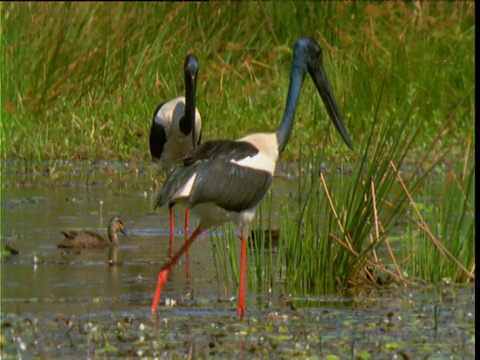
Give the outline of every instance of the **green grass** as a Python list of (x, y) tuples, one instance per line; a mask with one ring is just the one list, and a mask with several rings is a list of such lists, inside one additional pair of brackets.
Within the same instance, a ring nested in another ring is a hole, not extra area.
[[(280, 122), (287, 93), (294, 41), (305, 34), (317, 40), (323, 48), (324, 64), (356, 151), (351, 153), (334, 130), (310, 79), (306, 81), (299, 103), (294, 131), (282, 159), (296, 161), (300, 169), (314, 169), (298, 181), (298, 198), (285, 200), (279, 211), (282, 237), (278, 253), (249, 251), (249, 282), (263, 290), (280, 281), (291, 291), (327, 292), (374, 278), (374, 271), (386, 272), (374, 254), (392, 239), (391, 230), (415, 208), (409, 198), (429, 191), (427, 178), (440, 166), (459, 162), (466, 158), (466, 141), (474, 148), (475, 89), (474, 54), (474, 3), (384, 3), (296, 2), (280, 4), (247, 2), (230, 4), (160, 3), (2, 3), (2, 140), (3, 160), (16, 160), (14, 172), (37, 171), (46, 160), (50, 170), (61, 171), (52, 160), (128, 160), (142, 167), (149, 163), (148, 132), (154, 108), (162, 101), (183, 94), (183, 61), (187, 53), (195, 51), (200, 63), (197, 105), (203, 117), (204, 139), (237, 138), (252, 132), (275, 130)], [(401, 269), (413, 276), (437, 281), (443, 275), (462, 281), (463, 274), (453, 257), (469, 270), (474, 269), (473, 246), (467, 246), (474, 231), (473, 192), (474, 160), (469, 161), (464, 169), (454, 171), (458, 186), (444, 187), (441, 211), (429, 211), (434, 205), (427, 200), (419, 214), (436, 227), (433, 238), (445, 239), (449, 257), (420, 225), (419, 215), (409, 217), (405, 258), (393, 255), (399, 268), (392, 273), (401, 278)], [(238, 244), (229, 226), (223, 228), (227, 243), (215, 236), (211, 241), (222, 254), (216, 267), (220, 278), (238, 284), (238, 259), (231, 255)], [(319, 177), (321, 161), (352, 166), (352, 176)], [(258, 212), (271, 214), (271, 203), (265, 201)], [(263, 226), (271, 220), (259, 218), (256, 223)], [(437, 262), (442, 270), (433, 277)], [(402, 170), (400, 177), (391, 164)]]
[[(204, 121), (204, 139), (236, 138), (255, 131), (272, 131), (278, 126), (286, 99), (293, 44), (298, 37), (308, 35), (317, 40), (324, 50), (324, 63), (347, 127), (357, 149), (367, 136), (373, 107), (385, 73), (387, 77), (383, 95), (386, 106), (378, 121), (399, 121), (414, 96), (418, 105), (410, 118), (413, 124), (424, 126), (411, 155), (413, 159), (424, 151), (462, 97), (467, 97), (455, 118), (455, 130), (442, 139), (442, 147), (453, 146), (449, 157), (458, 157), (463, 144), (474, 124), (474, 3), (468, 3), (354, 3), (247, 3), (230, 4), (108, 3), (63, 4), (49, 3), (2, 3), (2, 137), (3, 159), (23, 159), (29, 169), (40, 161), (52, 159), (124, 160), (137, 161), (139, 167), (149, 160), (147, 135), (153, 111), (160, 101), (183, 94), (183, 60), (188, 52), (194, 51), (200, 62), (198, 105)], [(297, 159), (302, 147), (319, 148), (318, 134), (324, 134), (325, 157), (334, 159), (348, 155), (353, 163), (360, 153), (351, 154), (329, 124), (323, 105), (314, 92), (312, 81), (307, 80), (300, 102), (293, 135), (283, 157), (290, 160)]]
[[(359, 150), (361, 157), (352, 167), (352, 175), (333, 173), (326, 175), (321, 168), (326, 152), (307, 149), (298, 162), (299, 169), (309, 169), (307, 175), (297, 179), (298, 191), (295, 199), (281, 197), (279, 226), (281, 235), (276, 254), (264, 249), (264, 238), (259, 239), (248, 255), (250, 287), (256, 286), (260, 293), (267, 291), (309, 294), (330, 294), (370, 284), (378, 285), (393, 281), (403, 284), (414, 284), (419, 280), (437, 283), (445, 279), (454, 282), (467, 282), (474, 279), (475, 269), (474, 239), (475, 235), (474, 192), (474, 168), (472, 138), (468, 139), (462, 162), (450, 162), (448, 173), (441, 169), (447, 151), (440, 153), (436, 150), (443, 135), (448, 131), (457, 111), (452, 112), (434, 138), (427, 151), (413, 166), (406, 161), (424, 129), (425, 124), (412, 124), (411, 118), (415, 112), (416, 100), (412, 97), (409, 110), (397, 121), (392, 113), (387, 121), (381, 122), (378, 117), (384, 103), (381, 90), (370, 128), (370, 132)], [(230, 257), (230, 263), (220, 262), (226, 273), (229, 269), (234, 287), (238, 282), (238, 264)], [(272, 214), (272, 199), (268, 197), (259, 210), (259, 218), (252, 228), (271, 223), (271, 219), (262, 219), (262, 206), (268, 208), (268, 214)], [(391, 244), (397, 237), (401, 223), (408, 223), (400, 244), (394, 251)], [(230, 230), (224, 233), (223, 242), (235, 246)], [(439, 186), (432, 183), (444, 182)]]
[[(425, 185), (421, 196), (410, 203), (408, 213), (412, 214), (405, 237), (405, 245), (402, 249), (403, 255), (403, 263), (407, 273), (413, 278), (419, 278), (431, 282), (467, 282), (472, 280), (471, 274), (475, 274), (475, 223), (474, 176), (475, 166), (469, 162), (466, 156), (464, 164), (455, 164), (448, 172), (446, 178), (439, 183), (438, 179), (429, 179)], [(440, 188), (440, 194), (433, 193), (432, 188)], [(471, 150), (467, 148), (466, 155), (471, 157)]]

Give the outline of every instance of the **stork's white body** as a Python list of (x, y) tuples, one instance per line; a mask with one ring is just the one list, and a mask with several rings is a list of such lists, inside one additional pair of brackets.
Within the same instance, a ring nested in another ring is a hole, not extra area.
[(255, 146), (260, 151), (257, 155), (245, 158), (239, 161), (231, 161), (241, 166), (253, 169), (261, 170), (269, 172), (273, 176), (275, 171), (276, 163), (279, 157), (278, 142), (277, 137), (275, 133), (254, 133), (237, 140), (247, 142)]
[(246, 210), (239, 212), (232, 211), (228, 211), (213, 202), (204, 202), (206, 203), (201, 203), (192, 207), (191, 210), (202, 222), (206, 229), (207, 228), (213, 226), (218, 226), (226, 222), (231, 221), (238, 226), (241, 231), (244, 224), (249, 224), (253, 219), (255, 215), (256, 207)]
[[(165, 138), (160, 158), (153, 158), (160, 163), (164, 171), (168, 172), (174, 164), (178, 162), (193, 148), (191, 132), (187, 134), (183, 133), (180, 129), (180, 122), (185, 116), (185, 97), (180, 96), (161, 105), (154, 116), (154, 124), (162, 127), (165, 134)], [(201, 133), (201, 117), (197, 108), (195, 108), (195, 129), (198, 135)], [(157, 140), (162, 142), (162, 139)]]
[[(255, 133), (232, 142), (232, 145), (243, 143), (247, 143), (252, 145), (256, 149), (257, 153), (253, 156), (247, 155), (239, 159), (228, 158), (226, 157), (217, 161), (224, 161), (223, 168), (226, 169), (229, 164), (242, 169), (242, 174), (235, 178), (239, 188), (248, 190), (253, 173), (259, 173), (268, 174), (269, 178), (273, 178), (277, 160), (279, 156), (277, 137), (275, 133)], [(254, 206), (240, 211), (230, 211), (216, 204), (216, 199), (212, 198), (212, 201), (197, 203), (188, 203), (187, 199), (192, 195), (198, 174), (198, 171), (193, 171), (188, 178), (169, 198), (170, 203), (184, 203), (202, 221), (205, 227), (220, 225), (225, 222), (232, 221), (241, 229), (244, 223), (250, 223), (253, 219), (256, 207), (261, 199), (258, 199)], [(217, 197), (222, 197), (223, 193), (220, 188), (227, 188), (232, 181), (231, 174), (224, 174), (214, 180), (223, 184), (218, 188)], [(237, 196), (246, 197), (245, 192), (241, 192), (235, 193), (233, 188), (229, 196), (231, 202)], [(208, 166), (208, 164), (215, 160), (215, 154), (213, 158), (205, 159), (204, 166)]]

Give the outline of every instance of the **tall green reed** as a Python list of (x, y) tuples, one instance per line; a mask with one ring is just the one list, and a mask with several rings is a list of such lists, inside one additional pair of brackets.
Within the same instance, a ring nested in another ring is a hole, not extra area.
[[(417, 132), (413, 131), (404, 136), (403, 132), (410, 120), (410, 111), (401, 122), (393, 121), (394, 114), (387, 120), (379, 121), (378, 116), (379, 102), (372, 122), (370, 133), (361, 148), (361, 157), (353, 167), (352, 176), (330, 176), (326, 180), (321, 170), (321, 156), (317, 156), (313, 164), (309, 182), (305, 182), (300, 194), (307, 194), (300, 199), (297, 221), (306, 223), (306, 234), (301, 238), (297, 230), (297, 236), (287, 238), (292, 244), (287, 245), (286, 261), (287, 273), (285, 287), (289, 291), (324, 293), (353, 284), (372, 276), (365, 263), (375, 258), (375, 251), (382, 243), (391, 221), (395, 220), (394, 216), (387, 217), (389, 213), (401, 214), (404, 206), (402, 202), (395, 203), (395, 209), (389, 209), (386, 201), (380, 201), (390, 195), (396, 174), (389, 170), (389, 161), (402, 162)], [(382, 231), (379, 231), (379, 214), (386, 214), (382, 219)], [(344, 182), (347, 177), (348, 181), (341, 188), (337, 183)]]
[[(265, 200), (259, 207), (257, 213), (258, 215), (251, 225), (250, 229), (256, 232), (256, 236), (252, 237), (250, 232), (248, 237), (247, 258), (247, 272), (248, 286), (250, 290), (254, 289), (259, 293), (271, 292), (275, 281), (279, 277), (277, 273), (277, 269), (281, 269), (281, 259), (276, 256), (277, 248), (272, 243), (272, 239), (267, 232), (272, 230), (272, 221), (270, 217), (272, 213), (272, 199), (270, 191)], [(230, 291), (230, 285), (234, 288), (238, 287), (239, 281), (239, 272), (240, 238), (237, 234), (232, 223), (221, 226), (221, 231), (213, 231), (211, 237), (214, 261), (217, 277), (220, 281), (219, 288), (220, 292), (222, 283), (225, 291)], [(267, 219), (262, 218), (266, 215)]]
[[(364, 284), (382, 283), (386, 276), (402, 283), (411, 283), (417, 277), (427, 281), (436, 281), (447, 276), (458, 281), (474, 278), (474, 261), (472, 237), (474, 233), (473, 190), (474, 166), (462, 165), (461, 181), (456, 180), (458, 176), (450, 172), (450, 186), (445, 188), (436, 207), (430, 201), (438, 201), (429, 184), (446, 153), (435, 155), (434, 149), (442, 134), (451, 128), (453, 119), (463, 101), (461, 100), (421, 159), (415, 165), (405, 161), (423, 127), (411, 119), (418, 115), (415, 94), (411, 94), (402, 119), (398, 120), (397, 112), (382, 111), (380, 116), (380, 98), (377, 104), (369, 135), (361, 146), (361, 156), (358, 162), (352, 166), (352, 174), (324, 175), (323, 166), (324, 147), (318, 151), (302, 151), (298, 162), (299, 170), (307, 169), (307, 176), (297, 179), (297, 193), (294, 201), (288, 197), (282, 198), (280, 214), (280, 237), (273, 267), (272, 254), (263, 250), (264, 239), (260, 239), (248, 258), (250, 266), (249, 277), (262, 290), (261, 284), (268, 284), (268, 291), (279, 291), (309, 293), (330, 293)], [(428, 239), (431, 235), (427, 222), (416, 220), (412, 212), (413, 197), (421, 195), (428, 199), (422, 209), (424, 216), (435, 216), (434, 223), (438, 229), (436, 238)], [(400, 245), (401, 250), (392, 250), (389, 239), (398, 233), (398, 224), (407, 221), (409, 225), (406, 242)], [(231, 261), (233, 275), (237, 274), (236, 263)], [(379, 250), (388, 255), (387, 259), (378, 257)], [(271, 203), (266, 202), (261, 205), (271, 209)], [(265, 222), (260, 211), (260, 223)]]
[[(394, 253), (389, 243), (389, 237), (401, 221), (408, 217), (414, 195), (424, 189), (426, 180), (436, 175), (434, 171), (446, 154), (435, 155), (433, 149), (443, 134), (452, 127), (452, 122), (468, 94), (458, 103), (421, 159), (415, 164), (406, 162), (419, 133), (425, 128), (412, 118), (418, 116), (416, 94), (411, 94), (404, 117), (399, 122), (397, 113), (379, 116), (380, 99), (372, 122), (370, 134), (362, 146), (360, 159), (353, 167), (353, 172), (344, 188), (336, 186), (338, 176), (325, 179), (319, 170), (318, 159), (310, 176), (310, 182), (299, 188), (299, 194), (308, 194), (298, 205), (296, 221), (314, 225), (312, 230), (306, 237), (290, 237), (286, 236), (287, 241), (293, 240), (294, 244), (287, 244), (285, 290), (289, 292), (325, 293), (367, 283), (380, 283), (379, 271), (403, 283), (408, 283), (399, 252)], [(419, 267), (423, 269), (421, 278), (430, 281), (439, 280), (431, 275), (438, 265), (445, 268), (437, 274), (457, 279), (473, 279), (474, 264), (473, 247), (474, 219), (472, 208), (473, 198), (458, 195), (472, 193), (473, 166), (463, 168), (463, 183), (459, 182), (441, 197), (446, 206), (436, 220), (443, 242), (434, 238), (427, 243), (423, 241), (423, 249), (413, 251), (409, 264), (419, 273)], [(381, 247), (385, 247), (394, 266), (392, 271), (376, 253)], [(317, 173), (321, 180), (327, 201), (317, 192), (318, 186)], [(432, 236), (428, 230), (417, 221), (415, 226)], [(436, 252), (436, 257), (427, 259), (426, 253), (432, 254), (433, 248)], [(287, 218), (291, 209), (287, 209), (282, 218)], [(313, 207), (314, 215), (308, 213)], [(452, 197), (457, 198), (456, 202), (451, 201)], [(426, 269), (432, 271), (427, 276)], [(458, 213), (455, 221), (453, 216)]]
[[(402, 249), (403, 264), (410, 277), (432, 282), (468, 282), (473, 280), (475, 276), (475, 221), (474, 200), (475, 166), (467, 163), (463, 164), (454, 164), (450, 170), (439, 178), (428, 179), (423, 186), (422, 196), (415, 199), (409, 205), (410, 220), (405, 237), (405, 245)], [(441, 189), (440, 194), (432, 193), (432, 187)], [(469, 169), (464, 173), (464, 177), (459, 176), (465, 168)]]
[[(6, 157), (39, 161), (51, 158), (88, 159), (149, 159), (145, 140), (153, 110), (160, 101), (183, 94), (182, 61), (187, 52), (195, 51), (201, 63), (198, 91), (198, 106), (205, 119), (204, 134), (206, 139), (239, 137), (247, 132), (270, 130), (272, 118), (278, 118), (288, 86), (288, 73), (291, 63), (291, 46), (298, 37), (307, 35), (317, 39), (324, 49), (324, 60), (328, 73), (343, 75), (330, 77), (341, 108), (348, 109), (344, 117), (369, 113), (380, 84), (378, 74), (388, 67), (395, 70), (395, 79), (385, 88), (385, 98), (392, 108), (401, 109), (404, 95), (415, 88), (425, 104), (418, 109), (418, 119), (429, 119), (421, 136), (429, 144), (457, 95), (474, 86), (474, 6), (468, 3), (444, 4), (436, 3), (354, 4), (313, 2), (276, 5), (272, 3), (239, 3), (226, 7), (221, 4), (117, 3), (7, 3), (2, 6), (3, 94), (5, 114), (9, 121), (4, 122)], [(301, 146), (313, 147), (317, 141), (312, 121), (307, 120), (297, 129), (283, 157), (295, 159)], [(461, 113), (457, 131), (443, 141), (448, 144), (458, 144), (469, 130), (475, 102), (472, 93)], [(355, 116), (355, 120), (347, 125), (362, 138), (367, 135), (368, 118)], [(312, 119), (311, 113), (319, 110), (312, 103), (301, 99), (305, 106), (299, 107), (299, 118)], [(347, 156), (348, 151), (327, 138), (326, 157), (333, 157), (338, 152)]]

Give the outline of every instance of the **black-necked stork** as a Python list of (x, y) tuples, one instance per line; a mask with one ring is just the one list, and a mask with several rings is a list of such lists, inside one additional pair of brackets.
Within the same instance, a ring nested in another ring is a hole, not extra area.
[[(150, 151), (153, 161), (159, 162), (165, 172), (169, 172), (173, 165), (177, 163), (194, 147), (201, 143), (201, 118), (198, 110), (195, 105), (197, 76), (199, 66), (197, 58), (194, 54), (190, 54), (185, 58), (184, 67), (185, 91), (185, 97), (178, 97), (170, 101), (160, 104), (155, 111), (150, 130), (150, 135), (149, 139)], [(174, 220), (172, 207), (170, 207), (170, 248), (173, 252)], [(188, 233), (189, 212), (186, 208), (185, 217), (185, 233)]]
[(239, 226), (242, 240), (238, 308), (238, 314), (242, 320), (245, 310), (245, 275), (248, 226), (254, 217), (256, 208), (267, 192), (271, 184), (279, 155), (286, 146), (292, 131), (295, 113), (302, 86), (306, 73), (310, 74), (333, 122), (348, 147), (353, 150), (352, 142), (344, 125), (322, 63), (322, 49), (312, 38), (302, 37), (295, 42), (293, 52), (293, 63), (287, 100), (282, 122), (276, 132), (252, 134), (234, 141), (226, 140), (209, 141), (191, 150), (183, 161), (183, 165), (176, 168), (170, 175), (157, 197), (155, 207), (160, 207), (167, 203), (171, 206), (181, 202), (199, 217), (199, 225), (182, 247), (159, 272), (157, 285), (151, 310), (155, 315), (163, 286), (171, 268), (182, 254), (202, 231), (231, 220)]

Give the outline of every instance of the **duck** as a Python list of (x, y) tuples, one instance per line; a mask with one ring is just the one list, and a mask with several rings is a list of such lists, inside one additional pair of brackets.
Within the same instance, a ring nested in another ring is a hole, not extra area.
[(64, 238), (57, 246), (58, 248), (71, 249), (80, 249), (93, 248), (97, 249), (109, 247), (117, 247), (119, 243), (117, 232), (120, 232), (131, 240), (129, 233), (125, 228), (122, 220), (117, 216), (115, 216), (110, 219), (108, 229), (108, 235), (109, 241), (99, 234), (88, 230), (74, 231), (60, 231)]

